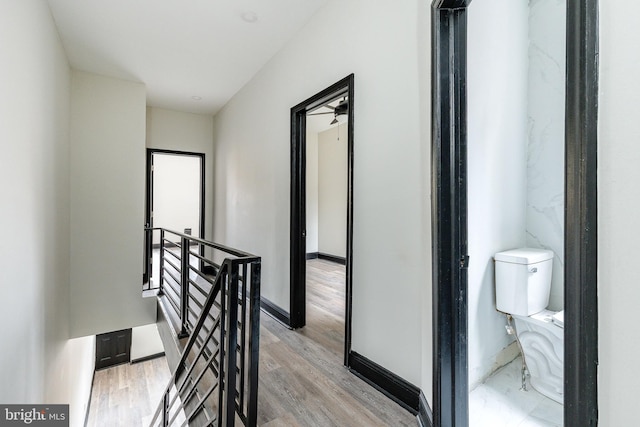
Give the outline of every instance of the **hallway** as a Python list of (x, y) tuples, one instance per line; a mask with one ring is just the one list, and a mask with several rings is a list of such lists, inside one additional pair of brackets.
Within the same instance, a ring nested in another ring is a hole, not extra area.
[[(344, 305), (344, 266), (323, 260), (309, 260), (307, 264), (307, 305), (308, 327), (292, 332), (262, 311), (261, 316), (258, 420), (259, 426), (270, 427), (281, 426), (296, 427), (416, 426), (417, 422), (414, 416), (343, 367)], [(132, 365), (122, 365), (96, 372), (88, 426), (98, 427), (145, 426), (159, 401), (159, 394), (149, 400), (147, 390), (163, 390), (170, 376), (164, 358)]]
[(266, 314), (262, 313), (259, 398), (259, 424), (263, 426), (297, 426), (301, 427), (322, 426), (416, 426), (417, 422), (415, 417), (397, 404), (347, 370), (343, 365), (344, 307), (344, 266), (323, 260), (309, 260), (307, 264), (307, 326), (301, 330), (290, 331)]

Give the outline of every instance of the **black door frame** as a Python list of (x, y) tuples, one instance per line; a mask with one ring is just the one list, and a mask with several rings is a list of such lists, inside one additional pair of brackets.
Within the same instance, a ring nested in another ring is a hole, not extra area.
[(440, 427), (462, 427), (468, 425), (467, 280), (468, 255), (467, 250), (467, 219), (466, 158), (467, 154), (466, 85), (466, 43), (467, 7), (470, 1), (437, 0), (432, 5), (432, 137), (431, 160), (432, 225), (433, 380), (433, 425)]
[[(467, 302), (467, 255), (466, 146), (466, 33), (467, 7), (471, 0), (434, 0), (432, 5), (432, 161), (433, 311), (433, 425), (440, 427), (468, 427)], [(596, 426), (598, 421), (597, 390), (598, 339), (597, 286), (597, 123), (598, 77), (598, 0), (567, 1), (566, 59), (565, 156), (565, 308), (568, 321), (565, 325), (564, 418), (566, 427)]]
[[(200, 232), (198, 237), (204, 240), (205, 232), (205, 193), (205, 154), (202, 153), (151, 148), (146, 148), (146, 181), (145, 214), (145, 228), (153, 228), (152, 208), (153, 206), (153, 176), (152, 172), (153, 164), (153, 154), (160, 154), (199, 157), (201, 162), (200, 175), (200, 205), (199, 209), (200, 213), (199, 224)], [(143, 277), (143, 285), (149, 282), (152, 273), (151, 266), (153, 247), (153, 237), (152, 232), (145, 232), (145, 257)], [(204, 247), (200, 244), (200, 255), (204, 256)], [(203, 264), (201, 260), (199, 268), (203, 269)], [(174, 230), (179, 232), (182, 230)]]
[(353, 189), (354, 103), (354, 75), (351, 74), (313, 96), (295, 106), (291, 110), (291, 170), (290, 219), (290, 305), (289, 326), (294, 329), (304, 327), (306, 323), (306, 188), (306, 113), (340, 96), (348, 96), (347, 177), (347, 231), (346, 254), (346, 273), (345, 282), (346, 290), (345, 313), (345, 345), (344, 364), (348, 366), (348, 357), (351, 347), (352, 270), (353, 254)]

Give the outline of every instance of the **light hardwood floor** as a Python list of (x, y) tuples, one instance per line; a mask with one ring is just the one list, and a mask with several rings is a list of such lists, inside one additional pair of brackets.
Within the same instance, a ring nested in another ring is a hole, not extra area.
[[(326, 427), (416, 426), (417, 422), (414, 416), (347, 370), (343, 365), (345, 292), (344, 281), (344, 266), (323, 260), (310, 260), (307, 264), (307, 326), (301, 330), (290, 331), (265, 313), (261, 313), (258, 422), (262, 427)], [(169, 379), (169, 372), (164, 358), (133, 365), (124, 365), (97, 372), (94, 384), (89, 426), (146, 426)], [(157, 385), (159, 392), (151, 391)]]
[(307, 264), (307, 327), (291, 332), (266, 314), (261, 315), (262, 324), (260, 354), (259, 406), (258, 410), (259, 422), (263, 427), (282, 426), (310, 427), (315, 426), (393, 426), (417, 426), (415, 417), (397, 404), (347, 370), (343, 365), (344, 315), (345, 294), (344, 277), (344, 266), (323, 260), (309, 260)]
[(171, 377), (165, 356), (147, 361), (133, 364), (122, 364), (114, 367), (101, 370), (95, 372), (88, 422), (87, 427), (148, 427), (151, 418)]

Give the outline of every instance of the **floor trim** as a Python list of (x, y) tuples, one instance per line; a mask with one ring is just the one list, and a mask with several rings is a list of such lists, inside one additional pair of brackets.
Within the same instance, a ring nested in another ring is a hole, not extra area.
[(306, 253), (306, 260), (320, 259), (329, 261), (337, 263), (342, 265), (346, 265), (346, 258), (344, 257), (336, 256), (320, 252), (308, 252), (310, 253)]
[(356, 375), (377, 389), (403, 407), (415, 415), (418, 415), (420, 390), (419, 388), (379, 365), (354, 351), (349, 352), (349, 369)]
[(156, 358), (165, 356), (165, 351), (161, 352), (145, 356), (140, 358), (134, 359), (132, 359), (130, 363), (132, 364), (139, 363), (154, 359)]
[(342, 265), (346, 265), (346, 259), (345, 257), (341, 257), (328, 254), (319, 252), (317, 258), (320, 259), (329, 261), (337, 263)]
[(419, 407), (417, 417), (420, 427), (434, 427), (433, 420), (433, 416), (431, 408), (422, 390), (421, 390), (419, 394)]
[(293, 329), (290, 325), (290, 314), (285, 310), (262, 296), (260, 299), (260, 304), (261, 308), (265, 313), (269, 315), (289, 329)]

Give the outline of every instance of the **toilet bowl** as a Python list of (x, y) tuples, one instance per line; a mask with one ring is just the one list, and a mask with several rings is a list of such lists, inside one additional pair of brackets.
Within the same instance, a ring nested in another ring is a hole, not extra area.
[(513, 316), (517, 335), (523, 350), (526, 363), (530, 376), (530, 384), (535, 390), (563, 405), (563, 362), (564, 358), (563, 333), (563, 328), (554, 322), (554, 317), (557, 313), (552, 311), (545, 310), (530, 316)]
[(496, 293), (496, 310), (512, 315), (515, 321), (516, 333), (521, 345), (529, 372), (531, 386), (540, 393), (558, 402), (563, 404), (564, 318), (564, 311), (556, 312), (547, 310), (550, 292), (553, 254), (550, 250), (524, 248), (495, 253)]

